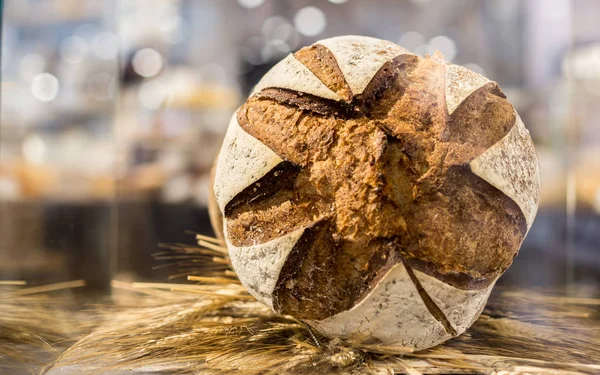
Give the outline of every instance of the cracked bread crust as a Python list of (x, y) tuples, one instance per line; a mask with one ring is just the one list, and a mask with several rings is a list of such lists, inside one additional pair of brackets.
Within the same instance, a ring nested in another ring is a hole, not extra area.
[[(287, 90), (270, 89), (266, 95), (259, 94), (249, 99), (238, 112), (238, 122), (243, 129), (266, 145), (289, 164), (282, 172), (277, 168), (247, 189), (259, 193), (249, 200), (242, 194), (228, 204), (225, 211), (230, 239), (236, 245), (266, 242), (292, 231), (318, 223), (328, 228), (312, 246), (303, 244), (305, 257), (296, 256), (289, 259), (275, 293), (275, 306), (283, 313), (309, 319), (322, 319), (352, 307), (368, 292), (390, 259), (405, 259), (408, 264), (462, 289), (484, 288), (511, 264), (525, 233), (525, 220), (513, 201), (470, 172), (464, 164), (502, 138), (509, 130), (515, 119), (512, 109), (495, 85), (475, 91), (450, 117), (445, 111), (444, 90), (445, 63), (430, 58), (391, 62), (377, 78), (386, 89), (371, 85), (362, 97), (385, 98), (381, 101), (371, 100), (368, 109), (355, 103), (356, 110), (341, 111), (330, 106), (328, 100), (303, 96), (304, 106), (291, 101)], [(470, 134), (478, 120), (485, 123), (486, 129)], [(327, 259), (327, 267), (314, 259)], [(319, 275), (319, 269), (326, 269), (327, 275)], [(311, 301), (304, 301), (302, 296), (309, 296)], [(489, 251), (478, 251), (488, 245)]]
[[(376, 60), (379, 67), (361, 92), (353, 93), (339, 65), (340, 55), (325, 47), (333, 41), (301, 49), (294, 56), (332, 92), (323, 97), (282, 86), (261, 87), (236, 113), (238, 126), (283, 159), (281, 163), (250, 184), (222, 208), (228, 240), (236, 248), (243, 249), (302, 232), (280, 269), (269, 302), (276, 311), (310, 321), (334, 320), (366, 301), (390, 271), (403, 264), (430, 314), (453, 337), (465, 329), (455, 330), (453, 324), (427, 295), (427, 285), (420, 286), (414, 274), (422, 273), (449, 286), (447, 293), (463, 292), (480, 297), (471, 314), (478, 314), (493, 284), (512, 262), (530, 225), (520, 204), (499, 188), (502, 184), (473, 173), (471, 165), (485, 171), (485, 164), (473, 164), (495, 146), (494, 156), (487, 158), (498, 165), (497, 158), (504, 150), (498, 146), (508, 138), (517, 120), (514, 110), (496, 84), (478, 76), (469, 92), (460, 84), (448, 83), (449, 77), (471, 77), (450, 68), (439, 54), (422, 58), (401, 52), (384, 62)], [(535, 155), (525, 152), (521, 159), (525, 169), (537, 167)], [(340, 50), (353, 59), (347, 46)], [(537, 201), (534, 181), (532, 201)], [(385, 54), (396, 50), (385, 47)], [(352, 64), (344, 63), (346, 72)]]

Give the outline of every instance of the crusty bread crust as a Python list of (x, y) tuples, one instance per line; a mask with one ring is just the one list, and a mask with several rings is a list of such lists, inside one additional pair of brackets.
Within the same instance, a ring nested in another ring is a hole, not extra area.
[(290, 54), (271, 69), (259, 82), (252, 91), (251, 96), (261, 91), (266, 88), (279, 88), (288, 89), (338, 101), (343, 99), (339, 95), (332, 91), (311, 72), (307, 67), (302, 64), (291, 54)]
[(470, 162), (470, 166), (473, 173), (485, 180), (516, 202), (524, 214), (527, 222), (528, 229), (530, 228), (536, 215), (540, 194), (540, 178), (539, 165), (532, 140), (520, 117), (516, 114), (516, 123), (508, 134), (484, 153)]
[(452, 114), (457, 107), (471, 94), (478, 89), (491, 81), (484, 77), (463, 67), (452, 64), (448, 64), (446, 72), (446, 88), (445, 92), (446, 96), (446, 102), (448, 113)]
[(261, 142), (247, 133), (239, 126), (236, 114), (234, 114), (231, 119), (222, 147), (217, 160), (214, 183), (214, 193), (221, 211), (223, 214), (226, 204), (230, 201), (250, 184), (260, 178), (270, 170), (283, 161), (279, 156)]
[(220, 241), (225, 241), (223, 231), (223, 216), (220, 209), (214, 193), (214, 185), (216, 170), (216, 160), (211, 169), (210, 176), (210, 181), (208, 203), (208, 209), (211, 225), (216, 236)]
[(304, 232), (304, 227), (295, 231), (268, 242), (249, 246), (235, 246), (228, 239), (227, 230), (224, 231), (227, 247), (232, 264), (238, 275), (244, 275), (239, 279), (249, 292), (253, 296), (268, 306), (273, 308), (272, 295), (278, 281), (280, 272), (288, 256)]
[(522, 122), (495, 82), (459, 66), (447, 64), (439, 53), (421, 59), (392, 43), (365, 37), (348, 36), (324, 40), (286, 57), (261, 79), (247, 102), (234, 115), (217, 163), (214, 190), (224, 220), (225, 238), (234, 267), (249, 292), (279, 313), (290, 314), (307, 321), (324, 334), (372, 340), (420, 349), (429, 347), (465, 331), (482, 311), (494, 283), (512, 262), (535, 216), (539, 197), (539, 171), (533, 144)]
[(440, 309), (457, 334), (463, 333), (474, 321), (481, 313), (492, 290), (495, 284), (496, 280), (482, 290), (463, 290), (454, 287), (422, 272), (415, 270), (414, 272), (425, 292), (430, 296), (432, 300)]
[(387, 41), (369, 37), (349, 35), (340, 37), (323, 40), (316, 43), (324, 46), (329, 49), (335, 58), (350, 87), (352, 94), (355, 96), (362, 94), (364, 90), (381, 67), (388, 61), (402, 54), (408, 54), (409, 52), (403, 48), (393, 43)]
[(336, 337), (341, 337), (358, 342), (368, 340), (372, 343), (384, 343), (404, 347), (420, 349), (434, 346), (449, 339), (453, 336), (446, 331), (442, 323), (436, 320), (430, 313), (428, 308), (418, 295), (417, 289), (403, 264), (399, 263), (392, 267), (374, 287), (371, 293), (362, 301), (351, 309), (320, 321), (306, 321), (314, 328), (326, 335)]

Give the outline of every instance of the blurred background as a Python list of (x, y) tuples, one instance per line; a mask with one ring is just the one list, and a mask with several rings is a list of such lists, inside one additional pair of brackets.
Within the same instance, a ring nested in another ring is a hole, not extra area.
[(206, 207), (210, 167), (217, 152), (230, 117), (259, 78), (283, 56), (320, 39), (345, 34), (359, 34), (391, 40), (420, 55), (440, 50), (448, 61), (468, 67), (498, 82), (523, 118), (536, 143), (542, 171), (542, 195), (538, 216), (515, 262), (500, 284), (562, 288), (577, 285), (600, 286), (600, 2), (595, 0), (319, 0), (2, 0), (0, 139), (0, 279), (22, 279), (34, 284), (85, 278), (91, 290), (107, 290), (111, 280), (164, 280), (174, 269), (153, 270), (158, 243), (195, 243), (190, 231), (211, 234)]

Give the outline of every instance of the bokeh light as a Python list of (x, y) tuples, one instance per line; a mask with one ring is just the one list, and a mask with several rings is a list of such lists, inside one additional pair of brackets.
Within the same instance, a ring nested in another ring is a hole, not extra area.
[(429, 45), (431, 46), (434, 51), (439, 50), (444, 56), (446, 61), (452, 62), (456, 56), (457, 50), (455, 42), (447, 36), (441, 35), (442, 36), (437, 36), (433, 38), (429, 41)]
[(264, 2), (264, 0), (238, 0), (238, 4), (245, 8), (249, 9), (256, 8), (263, 4)]
[(299, 42), (299, 37), (293, 25), (286, 23), (288, 24), (283, 24), (277, 27), (273, 32), (272, 37), (276, 39), (282, 40), (295, 45)]
[(399, 39), (398, 44), (403, 47), (412, 52), (416, 51), (419, 46), (424, 45), (426, 41), (424, 36), (420, 33), (415, 31), (410, 31), (403, 34)]
[(326, 17), (323, 11), (313, 6), (307, 6), (299, 10), (294, 17), (294, 24), (299, 33), (305, 36), (310, 37), (315, 36), (321, 34), (325, 30), (327, 23)]
[(279, 15), (275, 15), (267, 18), (264, 22), (261, 27), (261, 34), (266, 38), (272, 38), (275, 31), (279, 26), (291, 23), (284, 17)]
[(433, 55), (435, 52), (435, 48), (432, 46), (428, 44), (423, 44), (415, 49), (414, 52), (416, 54), (421, 56), (425, 56), (426, 54), (431, 55)]
[(34, 97), (39, 100), (43, 102), (49, 102), (55, 100), (59, 92), (60, 87), (58, 79), (53, 75), (49, 73), (43, 73), (35, 76), (32, 81), (31, 86), (31, 90)]
[[(300, 44), (300, 36), (291, 22), (291, 21), (284, 17), (278, 15), (267, 18), (261, 27), (261, 33), (266, 40), (270, 41), (271, 47), (275, 46), (281, 50), (288, 49), (288, 50), (295, 49)], [(269, 48), (266, 44), (262, 49)], [(285, 45), (285, 49), (281, 47)], [(261, 49), (261, 53), (265, 53)]]
[(156, 75), (160, 72), (163, 67), (163, 59), (159, 52), (151, 48), (145, 48), (136, 52), (133, 58), (132, 63), (134, 71), (141, 76), (147, 78), (152, 77)]

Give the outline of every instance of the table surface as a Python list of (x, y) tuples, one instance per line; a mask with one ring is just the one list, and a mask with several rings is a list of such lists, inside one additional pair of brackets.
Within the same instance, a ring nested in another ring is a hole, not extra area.
[[(600, 301), (597, 297), (598, 289), (581, 286), (568, 294), (563, 291), (520, 290), (504, 288), (495, 289), (482, 316), (466, 333), (439, 346), (422, 352), (399, 355), (366, 354), (362, 351), (321, 342), (321, 347), (317, 349), (307, 328), (290, 318), (275, 316), (255, 301), (244, 299), (229, 301), (229, 308), (213, 299), (200, 296), (154, 289), (143, 294), (118, 291), (111, 300), (100, 305), (90, 305), (88, 298), (81, 309), (71, 307), (59, 313), (60, 307), (37, 305), (34, 309), (48, 308), (49, 315), (54, 315), (56, 327), (64, 326), (72, 330), (71, 334), (54, 341), (52, 346), (29, 345), (22, 348), (34, 359), (17, 359), (2, 354), (2, 339), (0, 335), (0, 369), (10, 374), (32, 374), (57, 359), (56, 365), (47, 374), (82, 374), (94, 372), (117, 374), (149, 374), (174, 372), (219, 374), (236, 370), (244, 374), (261, 366), (279, 368), (279, 373), (298, 371), (312, 365), (316, 374), (332, 368), (327, 362), (336, 354), (347, 352), (348, 356), (357, 356), (349, 370), (361, 369), (359, 373), (388, 373), (393, 370), (399, 373), (490, 373), (502, 371), (506, 374), (536, 373), (547, 374), (600, 374)], [(6, 314), (0, 318), (0, 327), (6, 324)], [(75, 296), (75, 306), (81, 301), (81, 296)], [(258, 341), (261, 345), (249, 346), (252, 341)]]

